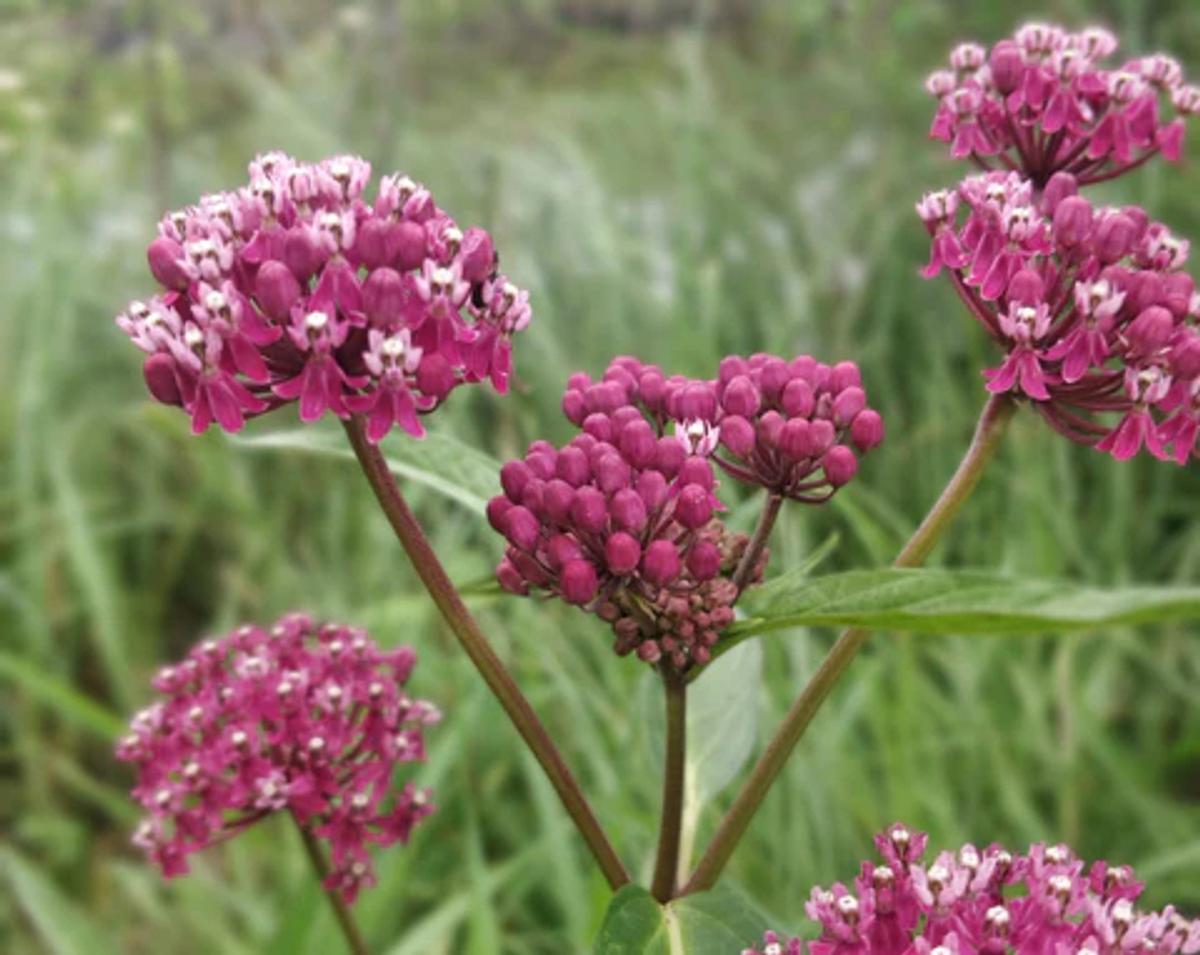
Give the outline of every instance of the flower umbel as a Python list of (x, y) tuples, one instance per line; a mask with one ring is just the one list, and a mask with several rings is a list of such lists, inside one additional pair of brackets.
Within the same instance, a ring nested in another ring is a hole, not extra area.
[[(1156, 913), (1135, 907), (1144, 887), (1130, 868), (1099, 861), (1088, 866), (1064, 845), (1035, 844), (1024, 854), (1013, 853), (996, 844), (980, 850), (969, 843), (956, 852), (942, 852), (931, 862), (924, 861), (926, 836), (897, 824), (875, 838), (883, 863), (865, 862), (851, 886), (836, 882), (831, 890), (814, 888), (804, 911), (820, 928), (820, 937), (806, 945), (810, 955), (978, 955), (1008, 952), (1024, 955), (1071, 952), (1083, 955), (1193, 955), (1200, 950), (1200, 921), (1186, 919), (1170, 905)], [(761, 948), (743, 949), (743, 955), (802, 955), (804, 942), (767, 932)]]
[(298, 400), (301, 420), (313, 421), (329, 410), (341, 418), (360, 412), (368, 418), (368, 439), (377, 443), (395, 426), (417, 437), (424, 433), (418, 417), (434, 410), (457, 385), (488, 380), (503, 394), (512, 371), (511, 338), (531, 321), (527, 294), (499, 273), (491, 237), (482, 229), (461, 230), (424, 187), (401, 175), (383, 176), (373, 204), (363, 198), (371, 168), (360, 157), (338, 156), (311, 165), (271, 152), (250, 163), (250, 183), (232, 192), (205, 196), (198, 204), (164, 218), (148, 251), (149, 268), (164, 290), (146, 303), (134, 302), (116, 322), (147, 355), (143, 371), (150, 391), (160, 402), (182, 406), (191, 417), (194, 432), (203, 432), (214, 420), (227, 431), (240, 431), (246, 418)]
[(1184, 464), (1195, 451), (1200, 420), (1200, 302), (1193, 279), (1183, 269), (1190, 245), (1137, 207), (1098, 208), (1077, 192), (1077, 181), (1066, 172), (1055, 175), (1042, 193), (1016, 173), (991, 172), (966, 178), (955, 192), (926, 195), (917, 208), (932, 238), (932, 255), (924, 274), (931, 277), (945, 269), (968, 310), (1007, 354), (1000, 366), (983, 372), (989, 391), (1024, 396), (1058, 432), (1124, 460), (1145, 447), (1154, 456)]
[(373, 885), (374, 871), (367, 847), (407, 841), (413, 826), (432, 811), (428, 793), (408, 783), (396, 791), (392, 780), (397, 765), (425, 759), (423, 727), (440, 719), (438, 708), (403, 691), (417, 660), (411, 648), (381, 650), (363, 631), (336, 624), (317, 625), (305, 615), (291, 614), (267, 629), (246, 625), (225, 636), (200, 642), (181, 663), (163, 668), (152, 682), (163, 698), (133, 717), (130, 733), (117, 744), (117, 757), (138, 767), (138, 780), (132, 794), (148, 813), (133, 839), (168, 877), (186, 873), (188, 854), (231, 836), (276, 811), (289, 810), (303, 827), (330, 844), (333, 864), (326, 886), (352, 903), (360, 888)]
[(1180, 64), (1164, 53), (1130, 59), (1118, 67), (1104, 65), (1117, 48), (1117, 38), (1105, 29), (1093, 27), (1074, 33), (1052, 24), (1028, 23), (988, 50), (975, 43), (962, 43), (951, 52), (949, 67), (930, 74), (925, 87), (938, 102), (930, 137), (950, 144), (954, 158), (969, 158), (986, 170), (1015, 170), (1041, 187), (1057, 172), (1070, 172), (1083, 184), (1109, 179), (1138, 166), (1157, 153), (1173, 161), (1181, 156), (1185, 120), (1200, 109), (1200, 88), (1184, 84)]

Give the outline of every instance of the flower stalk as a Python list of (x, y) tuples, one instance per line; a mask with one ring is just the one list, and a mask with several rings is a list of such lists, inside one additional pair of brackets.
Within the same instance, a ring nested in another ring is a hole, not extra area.
[(659, 840), (651, 891), (655, 898), (664, 904), (674, 897), (679, 863), (685, 790), (686, 746), (686, 705), (687, 679), (682, 675), (665, 668), (662, 670), (665, 702), (665, 749), (662, 802)]
[[(713, 886), (769, 790), (810, 723), (832, 689), (860, 650), (870, 631), (856, 626), (843, 632), (789, 710), (779, 728), (721, 822), (709, 846), (681, 894), (706, 890)], [(992, 395), (984, 406), (970, 445), (954, 474), (929, 512), (897, 556), (892, 565), (902, 568), (920, 566), (976, 487), (998, 446), (1016, 407), (1015, 401), (1007, 395)]]
[(369, 950), (348, 905), (338, 890), (327, 888), (326, 883), (330, 873), (330, 867), (318, 840), (293, 812), (292, 817), (300, 834), (307, 855), (334, 913), (346, 942), (348, 951), (355, 955), (369, 955)]
[(733, 580), (740, 594), (752, 577), (754, 569), (757, 564), (777, 519), (784, 499), (781, 494), (772, 492), (768, 496), (756, 528), (735, 572)]
[(345, 429), (366, 478), (414, 568), (450, 628), (540, 764), (611, 887), (616, 889), (630, 881), (628, 874), (544, 726), (465, 605), (417, 521), (377, 446), (368, 440), (363, 419), (357, 415), (344, 422)]

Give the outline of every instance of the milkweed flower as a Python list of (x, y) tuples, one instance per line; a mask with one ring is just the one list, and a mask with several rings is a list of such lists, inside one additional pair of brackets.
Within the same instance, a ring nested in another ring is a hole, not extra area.
[(162, 698), (133, 717), (130, 732), (116, 746), (117, 757), (138, 769), (133, 795), (147, 813), (132, 839), (169, 878), (188, 871), (187, 855), (230, 837), (275, 812), (288, 810), (302, 826), (331, 846), (332, 867), (325, 886), (352, 902), (360, 889), (375, 883), (368, 846), (406, 842), (414, 826), (433, 810), (428, 791), (407, 783), (397, 790), (393, 778), (398, 765), (425, 760), (423, 728), (441, 718), (437, 708), (404, 692), (417, 658), (409, 647), (383, 651), (361, 630), (337, 624), (317, 624), (305, 615), (291, 614), (268, 628), (248, 626), (196, 645), (180, 663), (162, 668), (152, 682)]
[(306, 423), (330, 412), (343, 419), (356, 412), (366, 416), (368, 439), (377, 443), (395, 426), (419, 438), (423, 433), (420, 417), (434, 410), (460, 384), (490, 381), (498, 392), (506, 392), (512, 371), (511, 339), (531, 321), (528, 294), (499, 273), (492, 239), (482, 228), (461, 230), (424, 187), (399, 174), (382, 177), (373, 203), (364, 198), (371, 167), (359, 157), (337, 156), (309, 165), (280, 153), (267, 153), (249, 164), (249, 183), (235, 191), (205, 196), (197, 204), (165, 217), (147, 251), (149, 266), (162, 291), (147, 301), (132, 302), (116, 323), (146, 355), (143, 376), (156, 400), (185, 408), (198, 434), (215, 421), (227, 431), (240, 431), (246, 418), (295, 401)]
[[(831, 889), (814, 888), (804, 911), (819, 928), (820, 936), (807, 944), (808, 955), (975, 955), (1071, 953), (1086, 955), (1193, 955), (1200, 950), (1200, 921), (1187, 919), (1172, 906), (1149, 912), (1136, 907), (1144, 887), (1130, 867), (1101, 861), (1088, 865), (1064, 845), (1033, 844), (1025, 854), (1013, 853), (996, 844), (980, 849), (968, 843), (956, 852), (941, 852), (931, 861), (925, 860), (927, 836), (897, 824), (875, 838), (881, 862), (865, 862), (852, 884), (835, 883)], [(745, 948), (742, 955), (802, 955), (806, 943), (767, 932), (761, 948)]]
[(955, 191), (928, 194), (916, 207), (931, 237), (931, 257), (922, 274), (931, 277), (945, 271), (970, 312), (1006, 354), (1001, 364), (984, 372), (988, 390), (1023, 397), (1060, 433), (1124, 460), (1145, 449), (1154, 456), (1184, 464), (1196, 450), (1200, 412), (1200, 298), (1185, 267), (1190, 244), (1137, 207), (1096, 207), (1079, 193), (1074, 176), (1057, 173), (1042, 191), (1016, 173), (990, 172), (966, 178)]
[(666, 379), (658, 368), (629, 358), (616, 358), (598, 384), (578, 375), (569, 385), (563, 407), (572, 421), (587, 430), (603, 413), (597, 410), (616, 397), (641, 409), (662, 434), (671, 430), (694, 453), (708, 458), (728, 475), (741, 482), (759, 486), (788, 499), (814, 504), (826, 501), (857, 472), (859, 456), (884, 440), (883, 418), (868, 405), (859, 370), (852, 361), (829, 366), (805, 354), (791, 359), (760, 353), (745, 358), (731, 355), (721, 360), (715, 380), (698, 380), (675, 376)]
[(949, 145), (953, 158), (969, 158), (985, 169), (1014, 170), (1041, 187), (1057, 172), (1073, 173), (1082, 185), (1113, 178), (1160, 154), (1171, 161), (1180, 159), (1186, 119), (1200, 110), (1200, 87), (1185, 84), (1180, 63), (1163, 53), (1128, 59), (1119, 66), (1105, 65), (1119, 45), (1113, 33), (1095, 26), (1074, 33), (1053, 24), (1028, 23), (988, 50), (976, 43), (962, 43), (951, 52), (948, 68), (937, 70), (926, 79), (926, 89), (938, 102), (929, 135)]

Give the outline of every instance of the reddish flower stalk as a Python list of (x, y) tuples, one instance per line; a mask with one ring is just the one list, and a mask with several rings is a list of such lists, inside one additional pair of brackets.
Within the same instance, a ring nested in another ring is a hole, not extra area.
[(1088, 865), (1064, 845), (1033, 844), (1026, 853), (1014, 853), (995, 843), (981, 850), (968, 843), (956, 852), (943, 851), (926, 864), (927, 836), (897, 823), (875, 838), (882, 862), (865, 861), (852, 884), (835, 883), (830, 890), (814, 887), (804, 911), (820, 928), (819, 938), (806, 943), (767, 931), (761, 948), (744, 948), (743, 955), (826, 955), (996, 955), (1006, 952), (1025, 955), (1067, 952), (1096, 955), (1191, 955), (1200, 951), (1200, 921), (1187, 919), (1170, 904), (1158, 912), (1141, 910), (1135, 905), (1145, 889), (1130, 867), (1099, 861)]

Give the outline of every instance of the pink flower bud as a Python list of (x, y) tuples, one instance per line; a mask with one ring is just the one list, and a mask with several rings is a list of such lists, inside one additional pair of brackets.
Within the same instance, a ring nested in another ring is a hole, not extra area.
[(546, 483), (542, 495), (542, 506), (548, 519), (557, 524), (567, 524), (570, 519), (570, 509), (575, 497), (575, 492), (573, 486), (561, 479), (556, 478)]
[(679, 441), (672, 437), (664, 436), (658, 440), (655, 457), (655, 467), (668, 479), (673, 478), (677, 473), (687, 455), (687, 451)]
[(395, 225), (393, 240), (395, 247), (395, 265), (402, 271), (410, 271), (420, 268), (427, 256), (427, 241), (425, 229), (418, 222), (404, 221)]
[(776, 356), (770, 356), (762, 363), (760, 380), (763, 393), (767, 398), (774, 400), (778, 398), (783, 389), (792, 378), (792, 374), (786, 362)]
[(1031, 269), (1021, 269), (1015, 274), (1010, 282), (1007, 292), (1009, 301), (1016, 304), (1034, 306), (1042, 301), (1044, 294), (1044, 282), (1040, 274)]
[(784, 388), (780, 397), (780, 408), (789, 417), (808, 417), (812, 414), (815, 407), (815, 394), (812, 386), (806, 379), (797, 377), (789, 381)]
[(571, 520), (579, 529), (589, 533), (599, 533), (604, 529), (607, 519), (608, 512), (607, 501), (603, 493), (591, 486), (584, 486), (577, 490), (571, 509)]
[(584, 419), (582, 425), (585, 432), (591, 435), (599, 441), (610, 442), (613, 437), (612, 421), (608, 415), (600, 412), (593, 412)]
[(395, 224), (386, 219), (371, 217), (361, 224), (357, 231), (354, 248), (358, 261), (369, 270), (374, 270), (389, 264), (395, 255)]
[(1060, 203), (1067, 198), (1078, 195), (1078, 184), (1076, 178), (1071, 174), (1064, 171), (1059, 171), (1054, 174), (1047, 183), (1042, 195), (1042, 209), (1046, 215), (1053, 216)]
[[(1073, 248), (1084, 242), (1091, 232), (1093, 216), (1091, 204), (1083, 196), (1071, 195), (1059, 202), (1053, 214), (1053, 232), (1056, 242), (1067, 248)], [(1106, 261), (1117, 261), (1126, 250)], [(1110, 237), (1113, 226), (1109, 226), (1109, 231), (1104, 234)], [(1101, 230), (1097, 229), (1097, 240), (1099, 243)]]
[(550, 538), (546, 546), (547, 563), (556, 571), (561, 570), (568, 562), (582, 557), (582, 550), (578, 542), (572, 537), (566, 534), (557, 534)]
[(672, 415), (678, 420), (689, 420), (698, 419), (710, 421), (716, 416), (716, 397), (712, 389), (707, 383), (693, 381), (675, 393), (671, 405)]
[(1124, 288), (1126, 295), (1125, 306), (1128, 311), (1137, 314), (1150, 307), (1161, 303), (1164, 296), (1164, 290), (1162, 278), (1158, 273), (1148, 270), (1141, 270), (1128, 274)]
[(753, 449), (755, 440), (754, 429), (748, 420), (742, 417), (732, 416), (723, 419), (720, 426), (720, 441), (731, 453), (738, 457), (747, 457)]
[(1172, 350), (1169, 357), (1169, 363), (1172, 373), (1176, 376), (1183, 379), (1193, 379), (1200, 375), (1200, 334), (1192, 333), (1184, 333)]
[(502, 466), (500, 473), (500, 483), (506, 495), (515, 503), (520, 502), (524, 486), (534, 477), (528, 465), (523, 461), (512, 460)]
[(828, 389), (836, 394), (850, 387), (861, 387), (862, 382), (860, 370), (854, 362), (846, 361), (838, 363), (831, 368)]
[(780, 435), (785, 423), (785, 419), (777, 411), (768, 411), (759, 418), (756, 431), (757, 440), (770, 449), (778, 446)]
[(591, 563), (583, 559), (573, 559), (564, 564), (561, 574), (561, 585), (563, 597), (567, 602), (578, 605), (585, 605), (595, 597), (598, 587), (598, 579), (596, 571)]
[(182, 400), (175, 371), (175, 361), (166, 353), (158, 353), (148, 356), (143, 365), (143, 375), (148, 389), (154, 398), (163, 404), (174, 405), (182, 405)]
[(295, 275), (282, 261), (270, 260), (261, 265), (255, 278), (255, 297), (263, 312), (270, 318), (278, 322), (285, 322), (289, 317), (292, 306), (300, 298), (301, 286)]
[(495, 250), (490, 236), (485, 230), (478, 228), (468, 228), (463, 237), (460, 250), (463, 279), (472, 284), (480, 283), (489, 277), (495, 265)]
[(866, 407), (866, 395), (861, 387), (851, 386), (838, 393), (833, 403), (833, 419), (835, 424), (840, 427), (844, 427), (852, 422), (855, 417)]
[(884, 435), (884, 424), (880, 414), (872, 409), (864, 409), (852, 422), (850, 430), (850, 438), (859, 450), (865, 452), (877, 446), (882, 442)]
[(814, 455), (822, 453), (831, 447), (835, 438), (835, 429), (830, 421), (823, 419), (817, 419), (812, 421), (810, 426), (812, 437), (815, 443)]
[(739, 356), (727, 356), (719, 361), (718, 372), (718, 381), (727, 385), (733, 378), (748, 374), (749, 367), (745, 359)]
[(166, 289), (181, 291), (188, 287), (189, 279), (179, 261), (184, 258), (183, 248), (177, 242), (165, 236), (160, 236), (150, 243), (147, 249), (147, 258), (150, 270), (156, 280)]
[(540, 524), (534, 514), (527, 508), (522, 505), (516, 505), (509, 509), (503, 520), (504, 528), (504, 533), (509, 542), (521, 550), (532, 551), (536, 546), (540, 537)]
[(587, 482), (591, 474), (591, 470), (586, 453), (577, 447), (567, 446), (559, 453), (556, 463), (556, 475), (573, 487), (578, 487)]
[(486, 507), (486, 513), (489, 524), (498, 532), (504, 533), (506, 515), (514, 505), (505, 495), (497, 495), (489, 500)]
[(643, 419), (639, 417), (622, 427), (618, 440), (618, 446), (629, 462), (635, 467), (641, 469), (649, 467), (655, 459), (657, 448), (657, 438), (651, 426)]
[(636, 491), (645, 504), (647, 509), (653, 511), (660, 507), (666, 500), (669, 494), (668, 482), (661, 472), (655, 470), (646, 471), (639, 475), (636, 484)]
[(284, 236), (282, 252), (283, 262), (300, 281), (307, 281), (325, 261), (326, 254), (315, 237), (301, 227), (292, 227)]
[(684, 461), (679, 470), (677, 477), (679, 484), (684, 485), (692, 484), (698, 485), (706, 491), (711, 491), (715, 485), (715, 478), (712, 467), (705, 458), (697, 456), (690, 456)]
[(836, 445), (828, 450), (825, 454), (822, 463), (826, 476), (832, 486), (836, 488), (844, 485), (852, 479), (857, 470), (857, 460), (852, 450), (844, 445)]
[(694, 530), (703, 526), (711, 519), (713, 508), (709, 491), (697, 484), (687, 484), (681, 491), (676, 503), (675, 516), (676, 520), (686, 528)]
[(613, 494), (623, 488), (628, 488), (631, 481), (631, 470), (628, 464), (616, 453), (604, 455), (596, 464), (594, 470), (596, 485), (607, 494)]
[(418, 367), (416, 375), (417, 386), (421, 393), (440, 401), (446, 397), (458, 382), (454, 369), (449, 362), (442, 354), (435, 352), (427, 352), (423, 356)]
[(636, 569), (641, 558), (641, 547), (637, 540), (629, 534), (624, 532), (617, 532), (610, 536), (605, 545), (605, 560), (610, 571), (615, 574), (622, 575), (631, 573)]
[(1118, 261), (1131, 251), (1137, 239), (1137, 226), (1130, 218), (1122, 213), (1113, 213), (1100, 217), (1095, 226), (1092, 238), (1092, 245), (1095, 253), (1102, 263), (1106, 264)]
[(1195, 287), (1194, 279), (1187, 272), (1174, 272), (1162, 276), (1163, 296), (1162, 304), (1178, 319), (1183, 319), (1189, 312)]
[(641, 564), (642, 574), (648, 582), (657, 586), (664, 586), (676, 579), (680, 571), (680, 557), (677, 547), (671, 541), (661, 539), (653, 541), (646, 549)]
[(399, 273), (390, 268), (382, 267), (371, 272), (363, 286), (363, 303), (368, 319), (376, 326), (392, 327), (399, 321), (404, 303), (407, 295), (404, 282)]
[(749, 377), (742, 375), (732, 379), (725, 388), (722, 398), (722, 406), (727, 414), (745, 417), (750, 417), (757, 413), (760, 405), (760, 396), (757, 389)]
[(508, 592), (520, 596), (527, 595), (529, 590), (528, 584), (511, 561), (504, 558), (497, 567), (496, 572), (497, 579), (503, 589)]
[(1008, 40), (1002, 40), (993, 46), (988, 62), (993, 84), (1002, 95), (1006, 95), (1014, 91), (1021, 82), (1025, 68), (1023, 57), (1015, 42)]
[(609, 511), (615, 525), (628, 531), (639, 532), (645, 527), (648, 517), (646, 503), (636, 490), (627, 487), (619, 490), (613, 495), (609, 507)]
[(569, 390), (564, 393), (561, 406), (564, 415), (573, 425), (580, 426), (585, 419), (586, 415), (585, 399), (579, 390)]
[(658, 643), (652, 640), (645, 640), (637, 646), (637, 656), (644, 662), (653, 664), (658, 662), (661, 658), (662, 654)]
[(512, 562), (526, 582), (532, 585), (540, 587), (545, 586), (549, 583), (549, 578), (545, 571), (534, 556), (511, 546), (506, 552), (506, 557)]
[(651, 410), (656, 411), (660, 410), (665, 390), (665, 380), (661, 372), (653, 369), (642, 372), (638, 379), (638, 389), (641, 399)]
[(686, 562), (688, 570), (698, 581), (705, 581), (714, 578), (720, 572), (721, 560), (721, 554), (719, 548), (710, 541), (701, 539), (696, 541), (689, 551)]
[(809, 420), (801, 418), (794, 418), (785, 422), (780, 431), (777, 444), (780, 451), (793, 460), (799, 460), (813, 455), (816, 451)]
[(1154, 354), (1167, 345), (1175, 330), (1175, 322), (1171, 313), (1165, 308), (1158, 306), (1152, 306), (1139, 314), (1129, 325), (1126, 332), (1132, 354), (1146, 356)]

